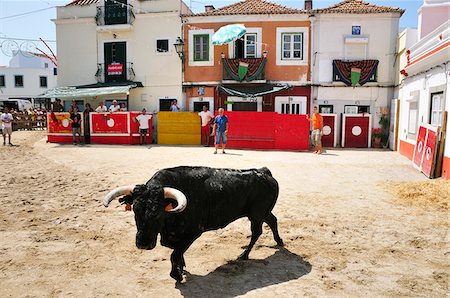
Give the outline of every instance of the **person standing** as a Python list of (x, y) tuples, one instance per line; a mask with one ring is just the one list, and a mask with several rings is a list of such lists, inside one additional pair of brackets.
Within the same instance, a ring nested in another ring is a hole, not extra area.
[(63, 112), (64, 110), (64, 108), (62, 104), (61, 105), (61, 101), (58, 97), (53, 103), (52, 112)]
[[(214, 119), (214, 116), (212, 112), (208, 110), (208, 108), (205, 104), (202, 111), (197, 114), (201, 117), (201, 142), (205, 147), (209, 146), (210, 128), (210, 124), (212, 119)], [(205, 143), (204, 141), (205, 138)]]
[(177, 101), (175, 98), (172, 102), (171, 107), (171, 111), (174, 112), (179, 112), (180, 110), (179, 106), (177, 105)]
[(90, 103), (86, 103), (85, 106), (85, 108), (83, 112), (84, 128), (84, 138), (85, 144), (90, 144), (90, 113), (94, 111)]
[(313, 153), (321, 154), (323, 153), (322, 148), (321, 138), (323, 135), (323, 117), (319, 114), (317, 106), (313, 106), (313, 115), (311, 119), (308, 114), (306, 116), (307, 120), (311, 122), (312, 122), (312, 135), (311, 133), (312, 142), (315, 147), (315, 152)]
[(215, 134), (215, 149), (214, 154), (217, 154), (217, 150), (219, 146), (221, 139), (222, 141), (222, 153), (225, 154), (225, 149), (227, 141), (227, 135), (229, 127), (229, 123), (228, 118), (224, 113), (224, 109), (223, 108), (219, 108), (218, 113), (219, 111), (219, 115), (215, 117), (213, 129), (213, 134)]
[(79, 111), (77, 106), (75, 106), (70, 114), (70, 120), (72, 124), (72, 130), (73, 140), (73, 144), (76, 145), (77, 144), (76, 139), (76, 135), (78, 135), (79, 139), (78, 145), (82, 143), (81, 130), (81, 117), (79, 113), (78, 114)]
[(146, 109), (144, 108), (143, 108), (141, 113), (137, 116), (135, 118), (139, 123), (140, 143), (140, 145), (142, 145), (146, 144), (146, 138), (148, 133), (149, 127), (149, 122), (152, 118), (152, 115), (146, 113)]
[(12, 129), (13, 117), (11, 113), (9, 113), (9, 109), (6, 107), (5, 106), (4, 111), (1, 115), (0, 118), (2, 122), (2, 132), (4, 141), (3, 144), (5, 147), (6, 143), (6, 135), (8, 135), (8, 142), (10, 146), (14, 146), (11, 142)]

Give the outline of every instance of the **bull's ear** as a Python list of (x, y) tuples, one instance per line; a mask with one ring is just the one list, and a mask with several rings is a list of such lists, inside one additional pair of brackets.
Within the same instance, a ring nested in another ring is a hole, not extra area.
[(121, 205), (126, 204), (132, 205), (133, 203), (133, 197), (131, 195), (127, 195), (121, 198), (119, 198), (119, 202)]
[(163, 201), (165, 205), (165, 211), (169, 211), (173, 209), (177, 206), (177, 201), (173, 199), (166, 199)]

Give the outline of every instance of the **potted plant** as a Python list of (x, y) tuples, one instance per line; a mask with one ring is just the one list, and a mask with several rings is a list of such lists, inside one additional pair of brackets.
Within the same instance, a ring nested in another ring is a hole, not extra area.
[(382, 128), (373, 128), (372, 131), (373, 147), (376, 148), (380, 148), (381, 146)]

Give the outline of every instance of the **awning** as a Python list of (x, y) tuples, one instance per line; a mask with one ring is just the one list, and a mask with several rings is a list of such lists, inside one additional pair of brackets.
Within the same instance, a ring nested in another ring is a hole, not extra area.
[(129, 90), (137, 85), (128, 85), (126, 86), (105, 87), (95, 88), (88, 88), (66, 87), (61, 87), (53, 88), (48, 90), (43, 94), (34, 98), (81, 98), (98, 96), (114, 94), (129, 94)]
[(286, 85), (275, 86), (271, 84), (260, 84), (262, 85), (242, 86), (236, 86), (230, 87), (218, 86), (218, 90), (226, 94), (233, 96), (241, 97), (246, 98), (252, 98), (274, 93), (290, 88), (291, 86), (286, 84)]

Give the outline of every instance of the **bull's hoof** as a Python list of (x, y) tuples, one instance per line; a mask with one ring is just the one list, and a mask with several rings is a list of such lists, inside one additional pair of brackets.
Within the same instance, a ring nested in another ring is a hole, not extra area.
[(177, 271), (171, 271), (170, 276), (178, 282), (180, 282), (184, 279), (183, 278), (182, 274)]
[(238, 260), (248, 260), (249, 256), (247, 252), (245, 252), (241, 254), (237, 259)]
[(277, 240), (276, 241), (278, 246), (284, 247), (284, 243), (282, 239), (280, 238)]

